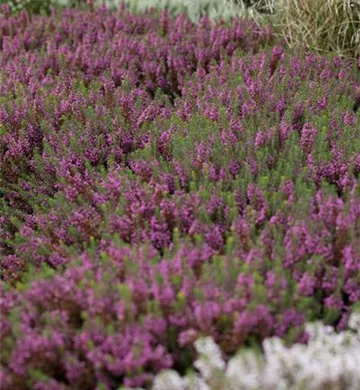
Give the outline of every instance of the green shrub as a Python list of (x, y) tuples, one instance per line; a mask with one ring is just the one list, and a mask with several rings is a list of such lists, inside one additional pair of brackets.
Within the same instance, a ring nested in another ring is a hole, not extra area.
[(49, 13), (51, 10), (51, 8), (57, 8), (67, 6), (78, 6), (86, 3), (86, 0), (0, 0), (0, 4), (7, 4), (12, 12), (18, 12), (22, 10), (27, 10), (30, 14), (34, 14)]

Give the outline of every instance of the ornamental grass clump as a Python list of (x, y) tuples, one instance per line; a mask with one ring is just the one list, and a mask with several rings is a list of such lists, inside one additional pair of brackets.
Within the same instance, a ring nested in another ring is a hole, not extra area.
[(353, 307), (360, 299), (360, 114), (353, 109), (359, 85), (357, 67), (350, 60), (301, 52), (291, 53), (278, 43), (274, 45), (272, 32), (242, 20), (215, 23), (204, 17), (197, 26), (182, 14), (173, 20), (167, 13), (135, 15), (122, 8), (115, 13), (105, 9), (69, 10), (46, 17), (30, 16), (24, 11), (16, 17), (6, 14), (1, 22), (0, 145), (0, 222), (2, 389), (117, 389), (121, 386), (150, 388), (156, 373), (169, 368), (185, 374), (197, 358), (193, 343), (200, 337), (212, 337), (227, 362), (241, 346), (259, 346), (267, 337), (278, 336), (288, 345), (307, 342), (306, 321), (321, 320), (339, 330), (345, 329)]
[(305, 44), (311, 49), (324, 53), (332, 52), (346, 56), (356, 57), (360, 56), (360, 3), (356, 0), (277, 0), (275, 7), (278, 13), (279, 23), (282, 35), (291, 46), (301, 45)]

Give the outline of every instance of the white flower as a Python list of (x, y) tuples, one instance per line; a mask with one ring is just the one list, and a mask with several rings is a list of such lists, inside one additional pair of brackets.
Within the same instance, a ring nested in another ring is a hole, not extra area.
[(176, 371), (172, 370), (165, 370), (161, 372), (155, 377), (155, 378), (152, 390), (184, 390), (186, 389), (185, 384), (185, 382)]
[(211, 390), (211, 389), (207, 384), (204, 379), (198, 376), (199, 375), (188, 375), (185, 379), (186, 386), (186, 390)]
[(289, 348), (285, 346), (281, 339), (275, 337), (264, 340), (263, 345), (263, 355), (258, 355), (253, 351), (248, 349), (242, 350), (225, 365), (219, 348), (211, 337), (201, 338), (194, 343), (199, 356), (194, 365), (200, 372), (200, 375), (194, 374), (182, 378), (174, 371), (165, 371), (157, 376), (155, 380), (153, 390), (298, 390), (302, 389), (311, 390), (334, 389), (360, 390), (360, 313), (352, 315), (349, 322), (349, 327), (353, 330), (336, 333), (334, 329), (319, 322), (305, 325), (310, 337), (308, 345), (296, 344)]
[(349, 320), (349, 328), (350, 328), (357, 331), (357, 332), (360, 337), (360, 312), (357, 312), (352, 314)]
[(194, 367), (198, 369), (203, 377), (208, 380), (213, 376), (215, 372), (223, 371), (225, 367), (225, 362), (223, 361), (220, 349), (211, 337), (207, 337), (199, 339), (195, 342), (195, 347), (197, 351), (200, 356), (195, 362)]
[(256, 389), (260, 387), (261, 367), (262, 363), (253, 351), (249, 350), (246, 350), (240, 353), (239, 353), (229, 361), (227, 366), (226, 375), (229, 380), (231, 390), (244, 389)]

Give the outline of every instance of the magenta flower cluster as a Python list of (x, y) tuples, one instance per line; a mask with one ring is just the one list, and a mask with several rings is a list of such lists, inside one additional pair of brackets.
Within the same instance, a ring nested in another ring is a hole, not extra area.
[(132, 15), (123, 7), (116, 12), (105, 10), (67, 10), (47, 16), (29, 16), (25, 11), (14, 18), (3, 6), (0, 17), (0, 161), (1, 367), (0, 383), (3, 390), (91, 390), (96, 389), (117, 390), (120, 386), (149, 387), (155, 374), (166, 367), (184, 374), (196, 358), (193, 343), (200, 336), (212, 336), (227, 359), (242, 345), (253, 345), (274, 334), (291, 342), (306, 342), (305, 322), (318, 318), (343, 330), (353, 307), (360, 299), (360, 117), (352, 109), (358, 84), (357, 68), (351, 61), (312, 54), (288, 52), (269, 30), (241, 20), (214, 23), (204, 18), (195, 26), (183, 14), (172, 20), (165, 12)]

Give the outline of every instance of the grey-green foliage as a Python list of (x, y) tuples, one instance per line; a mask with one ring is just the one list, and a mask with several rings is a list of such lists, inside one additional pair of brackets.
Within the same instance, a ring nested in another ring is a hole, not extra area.
[[(153, 8), (162, 9), (166, 8), (173, 13), (177, 13), (184, 11), (187, 13), (191, 20), (196, 21), (202, 16), (206, 15), (213, 19), (221, 18), (225, 20), (237, 16), (242, 17), (246, 16), (259, 21), (262, 17), (261, 11), (265, 9), (264, 5), (266, 2), (271, 13), (274, 0), (123, 0), (132, 10), (141, 12), (149, 8)], [(120, 0), (107, 0), (108, 4), (116, 5), (120, 3)], [(257, 7), (257, 4), (261, 4), (262, 8)]]
[(20, 11), (23, 9), (27, 9), (30, 12), (38, 13), (42, 11), (48, 11), (52, 4), (52, 0), (0, 0), (0, 4), (7, 4), (13, 12)]
[[(198, 21), (200, 17), (206, 15), (213, 19), (221, 18), (226, 20), (232, 17), (248, 17), (260, 21), (263, 11), (267, 12), (272, 7), (274, 0), (95, 0), (96, 5), (106, 4), (107, 6), (117, 8), (123, 1), (133, 12), (142, 12), (149, 8), (162, 9), (167, 9), (173, 15), (184, 11), (190, 18), (194, 22)], [(62, 6), (72, 6), (87, 2), (85, 0), (0, 0), (0, 4), (7, 3), (14, 12), (26, 9), (32, 13), (49, 12), (51, 7)]]
[(48, 13), (53, 7), (70, 6), (76, 5), (78, 3), (84, 2), (87, 0), (0, 0), (0, 4), (6, 4), (10, 6), (11, 11), (16, 12), (26, 9), (30, 13), (41, 13), (43, 12)]
[[(173, 15), (185, 11), (191, 19), (191, 20), (196, 21), (202, 16), (207, 15), (212, 18), (216, 18), (221, 16), (225, 18), (239, 13), (239, 7), (231, 4), (230, 7), (222, 0), (125, 0), (125, 2), (134, 12), (141, 12), (150, 8), (162, 9), (167, 8)], [(108, 2), (119, 3), (119, 0), (111, 0)]]

